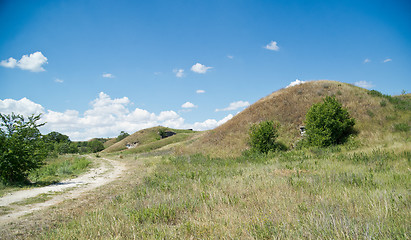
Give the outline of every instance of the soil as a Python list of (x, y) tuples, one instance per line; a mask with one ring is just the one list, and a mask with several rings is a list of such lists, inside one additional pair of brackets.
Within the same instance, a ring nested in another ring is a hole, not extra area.
[[(20, 217), (51, 206), (56, 205), (66, 200), (74, 199), (79, 197), (83, 194), (96, 188), (106, 184), (118, 178), (126, 168), (124, 163), (117, 161), (104, 158), (100, 158), (98, 159), (94, 159), (94, 162), (99, 163), (99, 166), (91, 169), (86, 173), (76, 178), (63, 181), (59, 183), (43, 187), (19, 191), (10, 193), (0, 198), (0, 208), (4, 208), (9, 209), (8, 213), (0, 216), (0, 227), (16, 220)], [(41, 195), (42, 194), (46, 194), (49, 199), (43, 202), (24, 205), (16, 203)]]

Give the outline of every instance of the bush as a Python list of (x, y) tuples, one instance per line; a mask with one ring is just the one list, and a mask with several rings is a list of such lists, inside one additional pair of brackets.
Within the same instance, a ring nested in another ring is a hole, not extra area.
[(251, 126), (249, 135), (250, 139), (249, 143), (252, 151), (263, 153), (267, 153), (271, 151), (282, 150), (286, 149), (285, 145), (280, 143), (276, 142), (278, 135), (278, 127), (280, 126), (272, 121), (265, 121)]
[(98, 140), (96, 139), (93, 140), (89, 142), (88, 143), (88, 148), (89, 148), (91, 152), (96, 153), (101, 151), (104, 150), (104, 144)]
[(347, 110), (343, 108), (340, 102), (333, 97), (328, 96), (324, 98), (322, 103), (314, 104), (309, 110), (306, 115), (306, 119), (305, 123), (307, 140), (310, 145), (323, 147), (335, 144), (343, 143), (352, 132), (355, 124), (355, 119), (351, 118)]
[(129, 136), (130, 134), (124, 131), (121, 131), (121, 132), (117, 138), (117, 141), (121, 141), (123, 139)]
[(21, 115), (14, 115), (16, 114), (6, 115), (0, 114), (1, 122), (2, 120), (0, 131), (0, 179), (4, 182), (17, 182), (26, 181), (28, 175), (31, 170), (39, 168), (48, 154), (46, 146), (38, 129), (38, 127), (44, 125), (35, 123), (40, 119), (40, 115), (31, 115), (27, 120)]

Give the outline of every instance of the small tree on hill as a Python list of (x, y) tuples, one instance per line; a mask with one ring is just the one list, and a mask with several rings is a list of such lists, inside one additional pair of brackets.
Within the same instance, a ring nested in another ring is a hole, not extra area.
[(46, 146), (38, 129), (37, 128), (45, 124), (37, 124), (36, 122), (40, 119), (40, 115), (31, 115), (27, 120), (21, 115), (14, 115), (16, 114), (6, 115), (0, 114), (1, 121), (0, 136), (0, 179), (4, 182), (11, 182), (24, 181), (31, 170), (35, 169), (41, 166), (48, 153)]
[(349, 135), (353, 132), (353, 128), (355, 124), (355, 120), (351, 118), (347, 110), (343, 108), (341, 103), (334, 97), (327, 96), (323, 100), (323, 102), (312, 105), (306, 115), (306, 119), (305, 124), (308, 143), (315, 146), (328, 146), (334, 144), (339, 144), (345, 141)]
[(249, 133), (251, 149), (252, 150), (263, 153), (268, 153), (268, 152), (277, 150), (281, 146), (275, 142), (278, 136), (278, 124), (277, 124), (272, 121), (264, 121), (260, 123), (252, 125), (250, 129), (250, 133)]
[(130, 134), (124, 131), (120, 131), (122, 132), (118, 135), (117, 140), (118, 141), (120, 141), (130, 135)]

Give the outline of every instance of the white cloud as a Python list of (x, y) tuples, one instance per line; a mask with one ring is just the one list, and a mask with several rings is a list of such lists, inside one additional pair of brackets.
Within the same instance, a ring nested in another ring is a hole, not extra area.
[(56, 77), (55, 82), (59, 83), (63, 83), (64, 81), (64, 80), (57, 78)]
[(20, 114), (25, 116), (29, 116), (33, 114), (40, 114), (45, 112), (43, 107), (39, 104), (37, 104), (33, 102), (26, 98), (23, 98), (19, 100), (10, 99), (0, 100), (0, 113), (7, 114), (15, 113), (16, 114)]
[(191, 128), (195, 130), (200, 131), (206, 130), (213, 129), (223, 124), (232, 118), (233, 116), (234, 115), (230, 114), (218, 121), (214, 119), (208, 119), (203, 122), (197, 122), (191, 125), (190, 129)]
[(113, 98), (102, 92), (90, 104), (90, 108), (82, 114), (75, 110), (68, 110), (61, 112), (46, 110), (39, 104), (33, 102), (26, 98), (19, 100), (8, 99), (0, 100), (0, 113), (9, 114), (12, 112), (26, 116), (33, 114), (43, 113), (41, 121), (47, 124), (39, 129), (44, 134), (55, 131), (68, 135), (72, 141), (87, 140), (96, 137), (116, 137), (122, 130), (131, 133), (142, 129), (161, 125), (167, 127), (183, 129), (206, 130), (214, 128), (222, 124), (232, 118), (231, 114), (218, 121), (214, 119), (208, 119), (202, 122), (188, 123), (177, 113), (171, 110), (161, 112), (156, 114), (140, 108), (130, 109), (131, 102), (127, 97), (119, 98)]
[(286, 87), (286, 88), (301, 84), (305, 83), (305, 81), (302, 81), (298, 79), (296, 79), (296, 80), (292, 82), (287, 86)]
[(45, 71), (45, 70), (42, 66), (43, 64), (47, 64), (47, 59), (42, 53), (38, 51), (29, 55), (23, 55), (21, 59), (18, 61), (15, 59), (11, 57), (10, 58), (6, 60), (2, 60), (0, 63), (1, 66), (9, 68), (13, 68), (17, 67), (23, 70), (28, 70), (34, 72), (38, 72)]
[(276, 41), (272, 41), (263, 48), (274, 51), (279, 51), (279, 46), (278, 48), (277, 43)]
[(199, 107), (190, 102), (187, 102), (181, 105), (182, 108), (190, 109), (188, 108), (194, 108)]
[(115, 76), (113, 74), (109, 73), (104, 73), (103, 72), (102, 77), (107, 78), (114, 78)]
[(184, 70), (182, 69), (174, 69), (173, 72), (177, 75), (175, 76), (180, 78), (184, 76)]
[(364, 60), (364, 63), (368, 63), (372, 61), (371, 60), (367, 58)]
[(213, 67), (206, 67), (206, 66), (199, 63), (197, 63), (191, 67), (191, 71), (202, 74), (205, 74), (208, 70), (212, 68)]
[(195, 91), (197, 92), (195, 93), (200, 94), (205, 93), (205, 90), (202, 90), (200, 89)]
[(227, 55), (227, 58), (232, 59), (235, 57), (231, 55)]
[(230, 103), (228, 107), (222, 109), (218, 109), (214, 110), (217, 112), (222, 111), (228, 111), (237, 110), (237, 109), (249, 106), (251, 104), (247, 101), (236, 101), (238, 102), (234, 102)]
[(389, 62), (393, 61), (391, 60), (393, 59), (388, 58), (383, 61), (384, 63)]
[(363, 81), (357, 81), (359, 82), (355, 82), (354, 85), (360, 87), (368, 89), (374, 87), (374, 86), (371, 82)]

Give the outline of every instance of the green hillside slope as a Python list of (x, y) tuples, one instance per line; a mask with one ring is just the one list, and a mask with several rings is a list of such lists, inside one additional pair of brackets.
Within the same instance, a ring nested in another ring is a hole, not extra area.
[(291, 149), (300, 138), (299, 126), (304, 124), (305, 115), (312, 104), (320, 102), (326, 96), (334, 95), (356, 120), (355, 129), (359, 132), (356, 139), (363, 144), (382, 144), (387, 141), (392, 142), (403, 132), (397, 128), (411, 126), (410, 96), (406, 95), (395, 97), (385, 96), (378, 92), (368, 90), (348, 84), (334, 81), (323, 80), (309, 82), (277, 91), (268, 96), (261, 99), (224, 124), (206, 133), (195, 142), (179, 149), (179, 151), (190, 154), (199, 152), (216, 156), (237, 156), (248, 147), (248, 132), (251, 125), (266, 120), (274, 120), (280, 122), (281, 126), (279, 140), (286, 144)]

